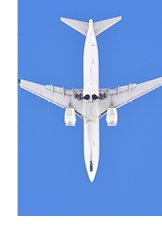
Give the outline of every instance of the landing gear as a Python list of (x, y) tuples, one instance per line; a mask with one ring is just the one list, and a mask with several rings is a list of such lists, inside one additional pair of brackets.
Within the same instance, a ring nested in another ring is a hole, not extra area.
[(82, 100), (82, 93), (77, 93), (73, 96), (78, 100)]
[(95, 94), (92, 95), (92, 100), (96, 100), (100, 98)]
[(106, 93), (99, 93), (99, 99), (103, 100), (107, 98), (108, 94)]
[(93, 169), (93, 163), (94, 162), (90, 161), (90, 170), (92, 173)]
[(87, 94), (81, 99), (89, 100), (90, 99), (90, 95), (88, 94)]

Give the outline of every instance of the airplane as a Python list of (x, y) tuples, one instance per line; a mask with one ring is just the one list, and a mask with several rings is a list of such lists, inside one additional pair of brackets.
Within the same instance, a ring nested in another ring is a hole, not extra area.
[(106, 121), (108, 126), (116, 126), (118, 121), (117, 109), (122, 106), (151, 91), (161, 86), (162, 84), (162, 77), (138, 84), (134, 83), (112, 89), (108, 88), (99, 88), (99, 67), (98, 50), (96, 37), (104, 31), (121, 20), (121, 16), (96, 22), (93, 22), (92, 17), (88, 22), (84, 22), (61, 17), (61, 21), (63, 22), (77, 31), (86, 36), (84, 50), (83, 67), (84, 71), (83, 78), (83, 89), (71, 89), (71, 90), (51, 85), (43, 85), (31, 82), (21, 79), (19, 82), (20, 87), (60, 107), (65, 108), (64, 122), (66, 126), (75, 126), (76, 122), (76, 115), (82, 118), (84, 122), (84, 157), (86, 169), (91, 182), (93, 182), (97, 171), (99, 160), (99, 119), (106, 115)]

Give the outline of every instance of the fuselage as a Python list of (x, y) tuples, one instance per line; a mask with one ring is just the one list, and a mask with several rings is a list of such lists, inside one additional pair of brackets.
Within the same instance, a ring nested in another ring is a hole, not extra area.
[(96, 174), (97, 169), (99, 160), (99, 108), (98, 98), (99, 90), (99, 71), (98, 54), (98, 50), (95, 32), (94, 33), (93, 22), (90, 18), (88, 32), (86, 38), (84, 50), (84, 74), (83, 91), (83, 95), (85, 98), (83, 100), (84, 126), (84, 155), (85, 163), (88, 175), (91, 182), (93, 181)]
[(104, 89), (99, 89), (99, 72), (98, 51), (96, 37), (107, 29), (121, 20), (121, 17), (117, 17), (100, 21), (93, 23), (92, 19), (89, 20), (89, 23), (62, 17), (61, 19), (64, 23), (86, 36), (86, 39), (84, 49), (84, 70), (83, 89), (74, 89), (70, 90), (50, 85), (42, 85), (32, 82), (24, 80), (19, 80), (20, 87), (52, 103), (65, 109), (65, 126), (75, 126), (76, 120), (76, 114), (83, 118), (84, 124), (84, 153), (85, 163), (88, 175), (91, 182), (94, 180), (97, 171), (99, 160), (99, 119), (106, 114), (106, 121), (108, 126), (116, 126), (118, 121), (117, 112), (117, 108), (122, 106), (151, 91), (161, 86), (162, 86), (162, 77), (139, 84), (131, 84), (113, 89), (106, 88)]

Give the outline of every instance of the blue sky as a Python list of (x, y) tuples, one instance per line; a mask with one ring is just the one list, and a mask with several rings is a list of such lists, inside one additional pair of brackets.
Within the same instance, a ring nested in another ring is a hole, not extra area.
[[(97, 174), (94, 182), (90, 183), (84, 164), (83, 149), (83, 123), (81, 119), (77, 118), (76, 128), (64, 127), (64, 110), (49, 103), (19, 88), (18, 92), (19, 112), (18, 110), (19, 119), (18, 126), (19, 132), (18, 211), (18, 215), (148, 215), (162, 215), (162, 107), (161, 103), (162, 97), (162, 87), (123, 107), (118, 110), (119, 120), (118, 126), (114, 128), (107, 127), (105, 117), (100, 120), (100, 160)], [(45, 1), (19, 0), (19, 78), (43, 84), (51, 84), (68, 88), (81, 88), (83, 84), (83, 52), (85, 37), (64, 24), (59, 20), (61, 16), (86, 21), (91, 17), (97, 21), (121, 15), (123, 20), (97, 37), (99, 50), (100, 68), (100, 87), (114, 87), (132, 82), (138, 83), (162, 76), (162, 12), (162, 1), (148, 1), (144, 0), (130, 1), (126, 0), (108, 1), (104, 0), (98, 1), (57, 1), (49, 0)]]

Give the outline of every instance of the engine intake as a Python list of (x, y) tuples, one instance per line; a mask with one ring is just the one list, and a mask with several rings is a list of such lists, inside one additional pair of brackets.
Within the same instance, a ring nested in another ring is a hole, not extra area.
[(116, 108), (108, 108), (107, 112), (106, 121), (108, 126), (116, 126), (118, 121), (117, 110)]
[(75, 126), (76, 122), (76, 116), (74, 108), (69, 107), (65, 109), (65, 114), (64, 119), (66, 127), (67, 126)]

